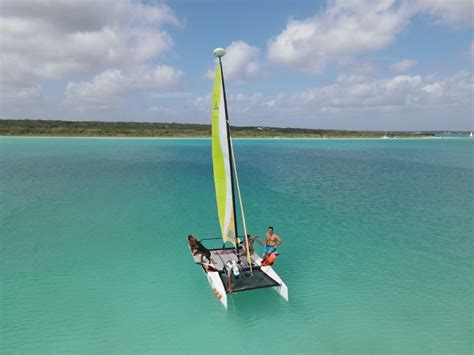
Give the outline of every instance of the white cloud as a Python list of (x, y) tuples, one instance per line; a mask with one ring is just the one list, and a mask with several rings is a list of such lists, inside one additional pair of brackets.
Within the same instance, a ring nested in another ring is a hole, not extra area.
[[(228, 95), (229, 113), (232, 125), (243, 126), (256, 126), (305, 127), (343, 129), (413, 130), (440, 129), (470, 129), (473, 114), (472, 99), (474, 92), (474, 80), (470, 72), (460, 71), (456, 75), (442, 79), (433, 74), (425, 75), (397, 75), (381, 78), (370, 75), (352, 82), (338, 80), (316, 88), (300, 91), (295, 93), (285, 92), (270, 95), (260, 92), (251, 93), (241, 92)], [(211, 114), (211, 94), (208, 94), (187, 100), (182, 110), (178, 110), (176, 117), (193, 117), (193, 122), (209, 123)], [(354, 68), (354, 72), (347, 73), (348, 77), (358, 72), (358, 68)]]
[(22, 105), (25, 105), (37, 102), (42, 97), (41, 88), (37, 85), (35, 86), (20, 87), (13, 90), (4, 90), (4, 88), (0, 88), (0, 106), (6, 103), (14, 103)]
[(209, 111), (209, 115), (207, 116), (210, 116), (211, 108), (211, 93), (208, 93), (207, 95), (201, 96), (198, 97), (193, 100), (190, 106), (195, 109), (200, 110), (207, 113), (207, 111)]
[(152, 113), (160, 115), (162, 117), (168, 117), (176, 115), (176, 110), (170, 108), (159, 106), (154, 106), (150, 107), (149, 111), (153, 112)]
[(180, 91), (182, 90), (178, 91), (154, 92), (150, 93), (151, 98), (164, 99), (179, 99), (193, 97), (193, 96), (192, 92), (188, 91)]
[(416, 66), (417, 62), (416, 60), (410, 59), (406, 59), (392, 64), (388, 67), (392, 71), (401, 73), (409, 70)]
[[(335, 0), (328, 2), (327, 6), (314, 16), (301, 20), (290, 20), (283, 31), (268, 43), (267, 50), (267, 56), (271, 61), (316, 74), (321, 74), (329, 63), (348, 64), (356, 56), (365, 53), (382, 49), (391, 44), (398, 33), (404, 29), (414, 15), (421, 14), (430, 14), (436, 23), (444, 24), (457, 27), (472, 26), (474, 17), (472, 0), (415, 0), (411, 1), (381, 0)], [(395, 66), (394, 71), (407, 71), (400, 62), (399, 69)], [(405, 63), (405, 67), (413, 66), (413, 63)]]
[(386, 107), (424, 107), (429, 111), (431, 107), (451, 105), (467, 105), (473, 92), (473, 81), (467, 72), (462, 72), (444, 81), (435, 81), (431, 82), (420, 76), (398, 75), (392, 78), (365, 81), (360, 83), (350, 84), (342, 84), (336, 83), (327, 85), (315, 90), (310, 90), (286, 96), (283, 105), (293, 102), (297, 105), (313, 105), (321, 110), (331, 110), (335, 111), (365, 109), (378, 109)]
[(474, 16), (474, 6), (472, 0), (416, 0), (413, 6), (420, 12), (431, 14), (433, 16), (436, 23), (445, 24), (457, 27), (473, 26)]
[(422, 90), (428, 93), (432, 94), (436, 94), (441, 95), (442, 93), (442, 87), (441, 83), (437, 82), (436, 82), (432, 84), (428, 84), (422, 87)]
[(345, 83), (350, 84), (357, 83), (365, 81), (370, 77), (374, 77), (377, 71), (376, 67), (370, 63), (361, 63), (353, 64), (350, 73), (344, 72), (337, 75), (336, 82), (339, 83)]
[[(449, 124), (455, 127), (465, 127), (472, 117), (472, 97), (474, 93), (474, 82), (471, 73), (462, 71), (442, 81), (433, 76), (409, 75), (398, 75), (389, 78), (377, 79), (367, 78), (353, 82), (334, 82), (314, 89), (293, 93), (283, 93), (267, 96), (260, 93), (252, 94), (238, 94), (230, 97), (229, 104), (233, 124), (239, 125), (260, 124), (270, 126), (318, 127), (351, 129), (384, 129), (379, 117), (391, 114), (393, 119), (392, 129), (420, 129), (435, 128), (442, 121), (434, 122), (433, 117), (445, 117), (446, 112), (459, 112), (464, 113), (452, 118)], [(208, 98), (200, 98), (199, 101), (207, 102), (205, 108), (209, 111)], [(417, 122), (424, 119), (431, 120), (416, 126)]]
[(61, 79), (73, 75), (94, 75), (99, 71), (107, 72), (111, 81), (111, 72), (129, 71), (133, 68), (145, 66), (170, 49), (173, 45), (173, 40), (163, 28), (165, 25), (180, 26), (180, 22), (169, 7), (160, 4), (146, 5), (138, 1), (128, 0), (108, 0), (99, 2), (50, 0), (46, 1), (26, 1), (2, 0), (0, 18), (0, 85), (3, 92), (13, 92), (4, 96), (3, 102), (8, 104), (8, 97), (12, 96), (17, 88), (38, 88), (42, 79)]
[(263, 94), (260, 92), (249, 95), (248, 95), (241, 93), (235, 95), (231, 95), (229, 99), (231, 100), (235, 100), (237, 102), (242, 102), (253, 103), (257, 102), (263, 98)]
[(48, 78), (90, 71), (105, 66), (123, 67), (132, 64), (141, 63), (170, 49), (173, 43), (169, 35), (159, 28), (166, 23), (178, 24), (178, 20), (167, 7), (162, 5), (148, 6), (130, 0), (106, 1), (96, 3), (75, 1), (21, 2), (23, 1), (2, 1), (2, 10), (0, 26), (2, 37), (0, 48), (9, 65), (6, 69), (16, 69), (12, 64), (30, 69), (30, 74)]
[(403, 29), (411, 15), (407, 6), (399, 5), (393, 0), (376, 1), (372, 0), (355, 0), (347, 1), (337, 0), (332, 2), (318, 14), (303, 20), (292, 20), (287, 24), (286, 29), (268, 44), (268, 58), (273, 61), (317, 74), (322, 72), (328, 63), (335, 61), (341, 63), (358, 54), (383, 48), (391, 43), (397, 33)]
[[(246, 82), (257, 74), (260, 68), (258, 60), (260, 50), (257, 48), (242, 41), (233, 41), (226, 49), (226, 55), (222, 58), (223, 64), (225, 80), (235, 84), (241, 84)], [(204, 76), (210, 79), (213, 79), (215, 74), (215, 69), (210, 69)]]
[(151, 70), (146, 68), (142, 68), (129, 73), (125, 73), (117, 69), (109, 69), (96, 76), (89, 82), (68, 82), (66, 89), (66, 102), (71, 105), (84, 108), (89, 106), (95, 108), (106, 108), (120, 99), (133, 94), (144, 92), (145, 90), (150, 92), (171, 91), (179, 88), (182, 82), (183, 72), (168, 66), (161, 65)]

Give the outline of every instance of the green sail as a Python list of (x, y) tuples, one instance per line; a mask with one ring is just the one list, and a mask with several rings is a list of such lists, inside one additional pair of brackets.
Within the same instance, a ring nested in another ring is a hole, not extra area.
[(213, 167), (217, 207), (219, 220), (223, 241), (227, 242), (235, 243), (234, 210), (233, 206), (231, 164), (229, 152), (228, 135), (224, 94), (220, 64), (217, 65), (215, 76), (214, 87), (212, 95), (212, 147)]

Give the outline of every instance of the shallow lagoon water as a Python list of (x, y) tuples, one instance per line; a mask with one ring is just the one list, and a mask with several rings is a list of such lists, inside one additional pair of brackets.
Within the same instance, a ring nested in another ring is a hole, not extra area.
[(289, 286), (290, 302), (286, 303), (270, 288), (233, 295), (227, 313), (217, 300), (200, 268), (191, 261), (185, 239), (189, 232), (202, 237), (219, 234), (212, 177), (210, 140), (27, 138), (0, 138), (0, 353), (107, 353), (279, 353), (468, 354), (473, 350), (473, 251), (474, 141), (469, 139), (351, 140), (236, 140), (234, 144), (247, 220), (251, 233), (262, 235), (270, 224), (284, 240), (275, 269)]

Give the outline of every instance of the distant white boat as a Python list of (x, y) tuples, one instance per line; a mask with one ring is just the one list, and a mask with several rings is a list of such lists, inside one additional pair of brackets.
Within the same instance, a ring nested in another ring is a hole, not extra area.
[(392, 138), (387, 135), (387, 131), (385, 131), (384, 135), (381, 137), (379, 138), (384, 139), (389, 139)]
[(472, 138), (473, 137), (473, 133), (471, 131), (469, 137)]

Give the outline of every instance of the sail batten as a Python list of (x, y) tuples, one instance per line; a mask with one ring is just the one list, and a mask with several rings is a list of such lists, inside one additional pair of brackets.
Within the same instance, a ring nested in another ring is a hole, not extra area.
[(233, 185), (231, 159), (229, 147), (229, 132), (228, 132), (224, 91), (222, 76), (221, 64), (219, 63), (216, 70), (212, 100), (212, 149), (214, 177), (218, 215), (223, 241), (235, 244), (236, 236), (235, 210), (233, 196)]

